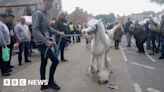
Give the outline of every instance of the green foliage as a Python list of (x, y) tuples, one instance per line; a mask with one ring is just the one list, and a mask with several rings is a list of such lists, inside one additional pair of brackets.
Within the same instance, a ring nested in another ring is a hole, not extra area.
[(108, 14), (102, 14), (96, 15), (97, 20), (98, 19), (100, 19), (105, 23), (111, 23), (115, 21), (116, 19), (114, 14), (112, 13)]

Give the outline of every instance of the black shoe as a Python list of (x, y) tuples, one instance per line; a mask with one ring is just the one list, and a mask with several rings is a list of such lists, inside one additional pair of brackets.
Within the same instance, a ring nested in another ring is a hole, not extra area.
[(162, 57), (157, 58), (160, 59), (164, 59), (164, 57), (160, 56)]
[(10, 73), (3, 73), (2, 76), (10, 76)]
[(8, 67), (13, 68), (15, 67), (11, 65)]
[(126, 47), (131, 47), (131, 45), (127, 45)]
[(140, 54), (145, 54), (145, 52), (140, 52)]
[(149, 53), (149, 55), (154, 55), (154, 53)]
[(41, 90), (45, 90), (49, 88), (49, 86), (47, 85), (41, 85), (40, 91)]
[(48, 86), (53, 89), (56, 90), (60, 90), (62, 88), (54, 82), (51, 83), (49, 83)]
[(19, 66), (23, 65), (21, 64), (23, 63), (19, 63)]
[(141, 53), (141, 51), (137, 51), (136, 53)]
[(33, 62), (31, 60), (27, 60), (24, 62)]
[(67, 61), (69, 60), (63, 59), (60, 60), (63, 61)]
[(7, 72), (12, 72), (12, 70), (13, 69), (9, 68), (8, 67)]

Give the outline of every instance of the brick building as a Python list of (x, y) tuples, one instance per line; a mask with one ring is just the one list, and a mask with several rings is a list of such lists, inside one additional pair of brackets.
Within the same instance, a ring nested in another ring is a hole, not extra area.
[[(15, 16), (15, 20), (18, 20), (20, 16), (27, 15), (31, 15), (31, 12), (38, 7), (39, 7), (40, 4), (41, 6), (42, 0), (0, 0), (0, 13), (8, 11), (14, 14)], [(62, 5), (61, 0), (54, 0), (53, 5), (54, 6), (52, 10), (50, 12), (51, 18), (53, 18), (57, 17), (57, 14), (60, 13), (58, 12), (62, 10)]]
[(89, 20), (93, 18), (93, 15), (87, 13), (86, 10), (84, 13), (83, 9), (81, 9), (78, 7), (76, 7), (75, 10), (76, 11), (74, 11), (70, 14), (69, 14), (67, 18), (68, 20), (69, 21), (73, 23), (74, 24), (80, 23), (81, 24), (87, 23), (88, 21)]

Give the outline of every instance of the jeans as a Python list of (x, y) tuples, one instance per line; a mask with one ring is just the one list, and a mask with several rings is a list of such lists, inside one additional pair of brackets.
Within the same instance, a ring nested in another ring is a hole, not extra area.
[(29, 42), (21, 42), (19, 45), (19, 51), (18, 56), (19, 64), (21, 64), (22, 60), (22, 53), (24, 49), (24, 55), (25, 61), (28, 61), (29, 49)]
[(129, 32), (126, 33), (127, 39), (127, 46), (131, 46), (131, 42), (132, 34)]
[(50, 48), (48, 49), (46, 57), (45, 58), (45, 54), (47, 47), (46, 45), (41, 45), (40, 44), (39, 49), (41, 56), (41, 61), (40, 70), (40, 74), (41, 80), (45, 80), (46, 68), (48, 57), (50, 59), (52, 63), (50, 68), (49, 75), (49, 82), (53, 82), (54, 80), (54, 76), (57, 66), (59, 62), (59, 61), (56, 55), (55, 54)]

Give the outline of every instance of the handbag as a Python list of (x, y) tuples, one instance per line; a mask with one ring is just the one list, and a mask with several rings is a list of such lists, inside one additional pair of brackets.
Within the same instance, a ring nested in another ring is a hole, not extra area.
[(4, 39), (3, 39), (5, 43), (5, 44), (2, 48), (2, 58), (3, 62), (8, 62), (10, 59), (10, 49), (8, 48), (6, 43)]
[(151, 24), (149, 24), (148, 28), (152, 30), (150, 31), (156, 32), (160, 32), (160, 29), (157, 27)]
[(8, 62), (10, 59), (10, 50), (7, 46), (3, 46), (5, 47), (2, 47), (2, 59), (4, 62)]

